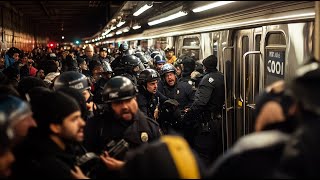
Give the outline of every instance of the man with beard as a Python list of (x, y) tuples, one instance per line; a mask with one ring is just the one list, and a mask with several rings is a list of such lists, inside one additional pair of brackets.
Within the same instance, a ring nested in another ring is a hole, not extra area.
[(37, 127), (30, 131), (25, 141), (21, 143), (20, 150), (21, 154), (17, 156), (17, 162), (13, 174), (13, 178), (24, 178), (28, 177), (39, 178), (65, 178), (69, 179), (75, 176), (80, 177), (85, 177), (79, 168), (75, 166), (75, 157), (70, 153), (68, 153), (69, 145), (73, 142), (79, 142), (83, 141), (84, 135), (83, 129), (85, 125), (85, 121), (81, 117), (81, 112), (79, 106), (75, 100), (69, 96), (61, 92), (53, 92), (49, 90), (41, 91), (41, 96), (37, 95), (35, 96), (31, 95), (31, 104), (34, 117), (37, 122)]
[[(137, 92), (136, 88), (130, 80), (123, 76), (117, 76), (110, 79), (105, 86), (102, 94), (104, 101), (108, 104), (103, 114), (97, 116), (91, 121), (89, 121), (85, 131), (85, 145), (88, 150), (98, 153), (105, 149), (106, 145), (113, 140), (117, 142), (122, 139), (128, 142), (129, 146), (129, 149), (135, 148), (141, 145), (155, 140), (160, 137), (161, 133), (158, 123), (147, 117), (139, 110), (136, 98)], [(124, 156), (118, 158), (122, 160)]]

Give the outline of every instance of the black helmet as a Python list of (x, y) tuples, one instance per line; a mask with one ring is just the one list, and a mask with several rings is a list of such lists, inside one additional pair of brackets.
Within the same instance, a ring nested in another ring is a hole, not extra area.
[[(31, 109), (29, 104), (22, 100), (16, 97), (9, 95), (2, 95), (0, 98), (0, 112), (2, 116), (6, 116), (5, 117), (5, 118), (8, 122), (10, 127), (12, 127), (16, 125), (19, 121), (24, 119), (26, 117), (31, 115), (32, 113)], [(0, 117), (3, 118), (4, 118), (4, 117)]]
[(115, 76), (108, 81), (104, 87), (102, 95), (103, 97), (103, 101), (107, 102), (108, 103), (117, 101), (126, 100), (135, 97), (137, 93), (137, 90), (131, 80), (123, 76)]
[(172, 73), (176, 74), (176, 69), (175, 68), (172, 64), (168, 63), (166, 63), (165, 65), (164, 63), (164, 67), (163, 65), (160, 72), (161, 74), (161, 76), (163, 76), (167, 73), (170, 72), (174, 72)]
[(126, 51), (130, 48), (129, 47), (127, 43), (122, 43), (119, 47), (119, 51), (122, 52)]
[(140, 85), (144, 85), (148, 82), (151, 82), (155, 80), (159, 80), (160, 79), (160, 75), (159, 74), (156, 70), (152, 69), (146, 69), (142, 71), (139, 76), (138, 80), (138, 84)]
[(102, 61), (103, 71), (104, 72), (112, 73), (113, 71), (111, 67), (110, 63), (109, 63), (106, 61)]
[(289, 92), (291, 91), (292, 95), (296, 100), (302, 104), (304, 109), (314, 113), (318, 115), (320, 115), (320, 97), (319, 95), (320, 87), (318, 83), (320, 79), (320, 63), (318, 62), (312, 62), (299, 68), (296, 72), (296, 77), (289, 84), (290, 89)]
[(78, 72), (72, 71), (68, 71), (63, 73), (59, 76), (57, 78), (54, 82), (54, 84), (53, 89), (56, 90), (60, 89), (62, 87), (68, 87), (76, 89), (80, 91), (81, 92), (88, 89), (89, 91), (91, 88), (91, 83), (89, 79), (84, 75)]
[(134, 54), (134, 55), (138, 57), (143, 64), (148, 64), (148, 61), (146, 57), (144, 56), (143, 52), (139, 51)]
[(134, 67), (136, 66), (140, 66), (139, 65), (141, 62), (139, 58), (133, 55), (125, 55), (127, 56), (123, 56), (120, 61), (120, 64), (124, 66), (125, 69), (130, 70)]
[(154, 58), (154, 62), (155, 64), (166, 63), (166, 59), (164, 58), (165, 57), (159, 54), (157, 55), (155, 55)]
[(155, 56), (160, 54), (160, 52), (158, 51), (152, 51), (151, 55), (150, 53), (151, 58), (154, 58)]

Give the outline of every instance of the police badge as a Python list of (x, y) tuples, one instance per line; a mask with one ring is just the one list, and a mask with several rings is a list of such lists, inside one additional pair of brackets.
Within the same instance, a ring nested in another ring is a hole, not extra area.
[(148, 134), (146, 132), (142, 132), (141, 134), (141, 138), (142, 142), (148, 142)]

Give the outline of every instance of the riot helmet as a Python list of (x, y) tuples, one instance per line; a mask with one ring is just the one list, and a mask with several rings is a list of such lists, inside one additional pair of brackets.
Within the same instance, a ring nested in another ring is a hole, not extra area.
[(151, 55), (150, 53), (151, 58), (155, 59), (154, 58), (155, 56), (160, 54), (160, 52), (158, 51), (152, 51)]
[(120, 63), (124, 68), (125, 71), (128, 72), (133, 73), (133, 68), (135, 68), (135, 67), (140, 65), (141, 63), (140, 59), (137, 57), (133, 55), (126, 55), (121, 58)]
[(162, 64), (166, 63), (166, 61), (164, 57), (165, 56), (163, 56), (159, 54), (157, 55), (155, 55), (154, 58), (154, 62), (155, 64), (159, 64), (164, 63)]
[(54, 82), (53, 90), (57, 90), (63, 87), (68, 87), (76, 89), (82, 92), (85, 90), (90, 90), (91, 88), (91, 83), (89, 79), (85, 75), (78, 72), (72, 71), (68, 71), (63, 73), (59, 76), (57, 78)]
[(134, 55), (138, 57), (143, 64), (145, 68), (148, 68), (149, 67), (148, 63), (148, 59), (144, 56), (143, 52), (139, 51), (134, 54)]
[(165, 63), (167, 64), (163, 64), (165, 65), (161, 68), (160, 75), (163, 76), (167, 73), (170, 72), (174, 72), (172, 73), (176, 74), (176, 70), (174, 66), (172, 64), (168, 63)]
[(137, 90), (131, 80), (123, 76), (115, 76), (108, 81), (104, 87), (102, 94), (103, 98), (103, 102), (104, 100), (107, 104), (108, 103), (125, 100), (130, 99), (136, 96), (137, 92)]
[(142, 71), (139, 76), (138, 80), (138, 84), (141, 85), (146, 85), (147, 82), (151, 82), (155, 80), (159, 80), (160, 79), (160, 75), (159, 74), (156, 70), (152, 69), (146, 69)]

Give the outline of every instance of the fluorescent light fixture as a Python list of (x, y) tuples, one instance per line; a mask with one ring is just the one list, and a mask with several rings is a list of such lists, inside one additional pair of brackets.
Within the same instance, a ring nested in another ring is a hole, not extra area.
[(113, 30), (116, 29), (116, 26), (113, 26), (109, 29)]
[(132, 28), (135, 30), (141, 28), (140, 24), (136, 23), (138, 24), (134, 24), (134, 26)]
[(120, 30), (116, 32), (116, 35), (122, 34), (122, 30), (121, 32)]
[(85, 43), (88, 43), (90, 41), (86, 40)]
[(166, 12), (160, 15), (153, 17), (149, 19), (148, 20), (148, 25), (150, 26), (158, 24), (164, 22), (168, 21), (184, 16), (188, 14), (188, 12), (185, 12), (183, 6), (181, 6)]
[(120, 21), (117, 25), (117, 27), (120, 27), (126, 23), (125, 21)]
[(166, 17), (164, 17), (160, 19), (149, 22), (148, 23), (149, 26), (151, 26), (162, 23), (168, 21), (184, 16), (188, 14), (189, 13), (182, 11), (180, 11), (176, 13)]
[(234, 1), (218, 1), (213, 3), (212, 3), (202, 6), (196, 8), (192, 10), (193, 12), (198, 13), (196, 12), (201, 12), (206, 10), (215, 8), (221, 6), (231, 3), (236, 2)]
[(63, 39), (66, 37), (62, 36), (62, 40)]
[(140, 9), (136, 11), (133, 15), (134, 16), (138, 16), (143, 13), (143, 12), (147, 10), (153, 6), (153, 4), (146, 4), (140, 8), (138, 8)]
[(125, 27), (122, 31), (124, 32), (128, 32), (130, 29), (130, 27)]

